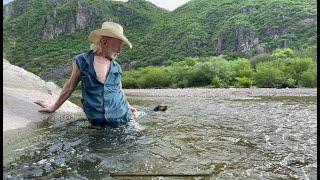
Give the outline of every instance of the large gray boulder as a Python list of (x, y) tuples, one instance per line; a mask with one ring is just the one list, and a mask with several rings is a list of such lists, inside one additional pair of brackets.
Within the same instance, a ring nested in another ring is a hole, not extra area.
[(33, 102), (39, 100), (43, 100), (49, 103), (54, 103), (57, 99), (61, 91), (61, 90), (58, 86), (51, 82), (46, 82), (39, 77), (34, 74), (27, 71), (21, 68), (10, 64), (7, 60), (3, 59), (3, 121), (3, 132), (14, 129), (23, 128), (34, 122), (49, 121), (55, 123), (55, 122), (59, 123), (68, 122), (76, 119), (85, 117), (82, 108), (74, 104), (67, 100), (56, 112), (52, 113), (47, 113), (37, 112), (41, 107)]

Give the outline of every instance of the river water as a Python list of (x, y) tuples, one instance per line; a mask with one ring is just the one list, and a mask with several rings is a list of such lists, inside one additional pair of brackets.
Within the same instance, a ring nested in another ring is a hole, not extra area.
[[(4, 179), (35, 178), (98, 179), (317, 179), (317, 89), (155, 89), (149, 90), (127, 89), (125, 92), (131, 104), (138, 108), (140, 116), (127, 126), (111, 129), (107, 127), (101, 128), (91, 126), (84, 118), (64, 124), (54, 124), (47, 122), (35, 124), (27, 130), (23, 129), (14, 131), (10, 135), (4, 134)], [(156, 112), (152, 109), (159, 104), (165, 105), (169, 108), (163, 112)]]

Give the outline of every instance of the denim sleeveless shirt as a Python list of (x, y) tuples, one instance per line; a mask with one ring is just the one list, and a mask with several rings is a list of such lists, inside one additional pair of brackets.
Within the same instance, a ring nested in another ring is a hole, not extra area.
[(132, 115), (128, 101), (123, 93), (120, 88), (121, 78), (122, 71), (120, 66), (115, 60), (111, 60), (110, 66), (106, 80), (104, 84), (99, 81), (95, 72), (93, 62), (94, 58), (94, 54), (91, 50), (87, 53), (79, 54), (74, 58), (80, 71), (81, 75), (82, 90), (83, 102), (83, 109), (86, 115), (90, 122), (95, 119), (104, 119), (111, 125), (115, 125), (126, 124), (130, 120)]

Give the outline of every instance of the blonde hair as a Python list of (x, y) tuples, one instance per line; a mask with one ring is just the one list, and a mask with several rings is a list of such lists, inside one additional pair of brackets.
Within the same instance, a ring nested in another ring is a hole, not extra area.
[(94, 51), (92, 52), (95, 53), (100, 53), (102, 50), (101, 46), (100, 41), (97, 43), (92, 43), (90, 46), (90, 50)]
[(98, 42), (95, 42), (90, 45), (90, 50), (93, 50), (93, 53), (98, 53), (102, 52), (101, 43), (101, 39), (105, 39), (108, 40), (111, 38), (107, 36), (101, 36)]

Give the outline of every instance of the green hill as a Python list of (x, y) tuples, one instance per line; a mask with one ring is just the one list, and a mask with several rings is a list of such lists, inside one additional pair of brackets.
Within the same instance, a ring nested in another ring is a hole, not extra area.
[(206, 57), (224, 54), (227, 59), (238, 57), (250, 57), (260, 53), (270, 52), (278, 48), (289, 47), (297, 51), (312, 46), (316, 46), (317, 2), (308, 0), (272, 0), (268, 1), (260, 0), (248, 0), (244, 1), (232, 0), (193, 0), (171, 12), (156, 6), (144, 0), (131, 0), (127, 2), (96, 0), (16, 0), (3, 7), (3, 47), (4, 58), (17, 65), (37, 74), (46, 79), (58, 79), (70, 73), (70, 65), (72, 57), (79, 53), (87, 51), (90, 43), (86, 38), (91, 30), (100, 28), (102, 22), (109, 20), (122, 24), (125, 29), (125, 34), (133, 45), (133, 49), (125, 48), (118, 60), (122, 65), (124, 69), (152, 66), (168, 65), (182, 60), (187, 57)]

